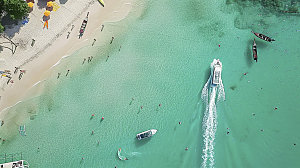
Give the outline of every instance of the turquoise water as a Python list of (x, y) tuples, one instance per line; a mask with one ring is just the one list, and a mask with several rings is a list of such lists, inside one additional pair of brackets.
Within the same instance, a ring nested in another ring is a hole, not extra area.
[[(183, 3), (166, 1), (156, 1), (138, 2), (135, 7), (147, 6), (141, 16), (136, 17), (134, 9), (127, 20), (116, 23), (108, 23), (103, 32), (105, 36), (102, 42), (97, 41), (94, 47), (86, 46), (62, 61), (61, 65), (53, 69), (53, 75), (44, 83), (46, 90), (44, 94), (21, 103), (10, 110), (23, 114), (17, 117), (13, 116), (9, 120), (13, 125), (9, 136), (1, 131), (1, 135), (10, 138), (0, 145), (0, 153), (23, 152), (24, 157), (33, 167), (63, 167), (141, 167), (145, 168), (160, 167), (211, 167), (203, 164), (204, 135), (203, 118), (207, 104), (201, 100), (202, 90), (209, 77), (210, 65), (214, 58), (220, 59), (223, 64), (222, 77), (227, 100), (216, 103), (217, 127), (213, 144), (214, 167), (230, 168), (241, 167), (271, 167), (277, 168), (286, 167), (295, 168), (300, 166), (298, 161), (300, 140), (298, 131), (300, 127), (297, 123), (299, 116), (299, 77), (297, 73), (299, 60), (300, 18), (294, 14), (278, 14), (258, 5), (229, 3), (224, 1), (206, 1), (190, 0)], [(254, 37), (251, 30), (263, 33), (277, 39), (272, 44), (256, 39), (258, 50), (258, 63), (252, 60), (251, 44)], [(149, 140), (136, 141), (135, 134), (152, 128), (157, 129), (157, 134)], [(18, 136), (17, 126), (26, 123), (27, 137)], [(117, 150), (121, 147), (123, 156), (129, 157), (129, 161), (120, 161), (117, 157)], [(112, 45), (108, 44), (113, 32), (120, 32), (125, 31), (123, 35), (116, 36)], [(82, 64), (82, 59), (94, 55), (91, 63)], [(67, 68), (71, 70), (69, 75), (56, 78), (58, 71), (65, 75)], [(25, 116), (25, 121), (19, 120)]]

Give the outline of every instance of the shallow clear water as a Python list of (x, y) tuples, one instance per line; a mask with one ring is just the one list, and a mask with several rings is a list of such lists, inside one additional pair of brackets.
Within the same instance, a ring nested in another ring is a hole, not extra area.
[[(23, 152), (24, 158), (30, 162), (31, 167), (70, 167), (144, 167), (201, 167), (203, 144), (202, 117), (206, 107), (201, 98), (201, 91), (210, 75), (210, 64), (214, 58), (219, 58), (223, 64), (222, 80), (225, 88), (226, 100), (217, 104), (217, 127), (214, 144), (214, 167), (270, 167), (274, 168), (289, 167), (300, 167), (298, 162), (300, 139), (298, 132), (299, 106), (299, 81), (298, 68), (300, 53), (299, 43), (300, 35), (300, 20), (298, 15), (271, 13), (258, 5), (249, 4), (243, 7), (236, 4), (222, 1), (205, 1), (191, 0), (183, 2), (166, 1), (149, 1), (143, 14), (129, 25), (127, 20), (116, 23), (109, 23), (104, 30), (106, 40), (96, 43), (94, 47), (84, 47), (62, 62), (58, 67), (53, 69), (53, 74), (45, 83), (47, 90), (44, 94), (16, 106), (11, 109), (25, 115), (27, 137), (13, 136), (0, 145), (0, 153)], [(253, 62), (251, 48), (254, 36), (251, 30), (269, 35), (277, 40), (271, 44), (256, 38), (258, 53), (258, 63)], [(149, 140), (136, 141), (135, 134), (153, 128), (158, 129), (157, 134)], [(114, 33), (126, 28), (124, 35), (115, 36), (113, 44), (109, 45), (109, 39)], [(121, 146), (124, 156), (128, 157), (129, 161), (120, 161), (117, 157), (117, 151)], [(94, 55), (91, 63), (82, 64), (82, 59)], [(21, 124), (19, 119), (12, 128), (12, 135), (17, 134), (17, 125)], [(71, 70), (68, 78), (64, 76), (68, 68)], [(56, 79), (57, 72), (63, 73), (60, 78)], [(11, 117), (13, 122), (19, 117)], [(92, 113), (96, 116), (91, 119)], [(102, 122), (101, 117), (105, 118)]]

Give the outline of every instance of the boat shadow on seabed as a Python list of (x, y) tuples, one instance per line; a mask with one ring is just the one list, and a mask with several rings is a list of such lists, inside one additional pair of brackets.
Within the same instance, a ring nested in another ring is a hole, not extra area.
[(141, 141), (136, 139), (137, 138), (133, 138), (135, 139), (135, 144), (136, 147), (140, 147), (148, 143), (151, 139), (151, 137), (146, 139), (141, 140)]

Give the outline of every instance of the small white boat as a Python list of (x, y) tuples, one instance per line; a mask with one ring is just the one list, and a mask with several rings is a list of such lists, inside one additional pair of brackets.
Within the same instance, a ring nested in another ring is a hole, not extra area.
[(212, 86), (216, 86), (220, 84), (221, 80), (222, 64), (219, 60), (220, 59), (214, 59), (213, 63), (212, 64)]
[(138, 134), (136, 136), (137, 139), (140, 140), (148, 138), (154, 135), (157, 131), (156, 129), (152, 129)]
[(121, 148), (119, 148), (119, 150), (117, 152), (118, 158), (121, 160), (128, 160), (128, 158), (126, 158), (126, 157), (121, 155)]
[(19, 160), (19, 161), (10, 162), (8, 163), (0, 164), (0, 168), (29, 168), (29, 165), (27, 161), (23, 160)]

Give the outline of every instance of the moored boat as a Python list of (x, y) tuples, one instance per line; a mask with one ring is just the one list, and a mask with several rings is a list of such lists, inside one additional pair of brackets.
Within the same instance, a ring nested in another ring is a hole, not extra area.
[(253, 52), (253, 58), (257, 63), (257, 49), (255, 41), (255, 37), (254, 39), (252, 48)]
[(220, 84), (221, 82), (221, 76), (222, 68), (222, 64), (219, 59), (214, 59), (213, 63), (212, 64), (212, 79), (211, 77), (212, 81), (211, 82), (212, 86), (216, 86)]
[(121, 148), (119, 148), (117, 152), (118, 158), (121, 160), (127, 160), (129, 159), (121, 155)]
[(154, 135), (155, 133), (156, 135), (157, 130), (156, 129), (152, 129), (138, 134), (137, 133), (136, 137), (139, 141), (140, 140), (148, 138)]
[(253, 33), (259, 38), (266, 41), (270, 42), (275, 41), (275, 40), (263, 34), (259, 33), (258, 33), (251, 31)]
[(89, 12), (88, 12), (86, 17), (83, 21), (79, 32), (79, 38), (81, 38), (83, 36), (85, 29), (87, 25)]
[(29, 165), (27, 161), (23, 160), (19, 160), (19, 161), (10, 162), (2, 164), (0, 164), (0, 168), (29, 168)]
[(105, 4), (103, 0), (98, 0), (103, 7), (104, 7)]

